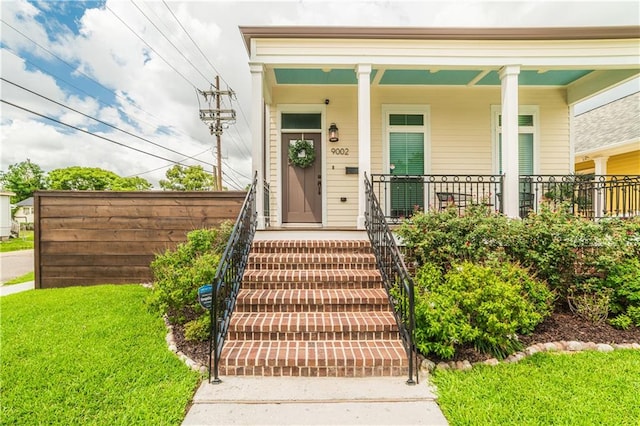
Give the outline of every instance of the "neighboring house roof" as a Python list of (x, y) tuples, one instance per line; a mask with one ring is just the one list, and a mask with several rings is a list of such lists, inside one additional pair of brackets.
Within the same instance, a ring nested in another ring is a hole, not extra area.
[(640, 149), (640, 91), (586, 112), (575, 117), (575, 150), (578, 155), (594, 155), (607, 150), (609, 155), (613, 155)]
[(29, 207), (33, 206), (34, 197), (30, 197), (17, 203), (16, 204), (17, 207)]

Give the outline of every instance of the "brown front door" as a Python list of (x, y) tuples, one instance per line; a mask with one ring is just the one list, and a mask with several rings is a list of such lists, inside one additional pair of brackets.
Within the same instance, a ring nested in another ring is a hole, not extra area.
[[(321, 133), (282, 133), (283, 191), (283, 223), (322, 223), (322, 208), (321, 137)], [(289, 147), (300, 139), (308, 140), (313, 146), (315, 153), (315, 160), (309, 167), (302, 168), (289, 163)]]

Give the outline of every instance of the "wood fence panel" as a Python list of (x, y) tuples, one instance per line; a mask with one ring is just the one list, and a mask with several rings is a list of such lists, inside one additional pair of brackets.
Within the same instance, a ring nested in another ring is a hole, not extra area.
[(150, 282), (153, 278), (149, 266), (155, 255), (174, 248), (181, 242), (186, 241), (186, 234), (192, 230), (217, 226), (225, 220), (235, 221), (247, 193), (238, 191), (210, 192), (159, 192), (65, 191), (39, 191), (34, 194), (35, 224), (35, 288), (49, 288), (103, 284), (116, 284)]

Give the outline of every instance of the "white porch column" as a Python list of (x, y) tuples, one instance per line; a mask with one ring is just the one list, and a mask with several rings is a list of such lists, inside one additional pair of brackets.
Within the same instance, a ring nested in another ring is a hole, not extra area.
[(600, 180), (600, 176), (605, 176), (607, 173), (607, 167), (608, 157), (598, 157), (593, 159), (595, 167), (595, 190), (593, 206), (595, 218), (603, 216), (606, 211), (606, 198), (605, 191), (606, 183)]
[(263, 107), (264, 103), (263, 94), (263, 77), (264, 69), (262, 64), (250, 64), (252, 98), (251, 101), (251, 121), (252, 155), (252, 176), (257, 172), (256, 200), (257, 218), (257, 229), (261, 230), (265, 229), (264, 204), (264, 145), (263, 136), (264, 122)]
[(371, 64), (359, 64), (356, 69), (358, 84), (358, 164), (359, 170), (358, 195), (358, 206), (357, 229), (365, 229), (365, 220), (366, 198), (364, 182), (365, 172), (370, 178), (371, 162), (371, 143), (370, 138), (371, 134), (370, 111), (370, 76), (372, 68)]
[(503, 211), (506, 216), (514, 218), (519, 218), (519, 163), (518, 140), (518, 77), (520, 70), (519, 65), (508, 65), (501, 69), (499, 75), (501, 80), (502, 134), (502, 170), (504, 174), (503, 191), (502, 195)]

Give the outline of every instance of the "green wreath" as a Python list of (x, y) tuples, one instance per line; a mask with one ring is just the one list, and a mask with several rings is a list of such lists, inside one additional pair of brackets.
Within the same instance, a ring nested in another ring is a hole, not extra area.
[(302, 140), (297, 140), (294, 144), (290, 145), (288, 154), (289, 162), (293, 165), (302, 168), (306, 168), (310, 166), (315, 160), (316, 154), (313, 146), (310, 141), (301, 139)]

